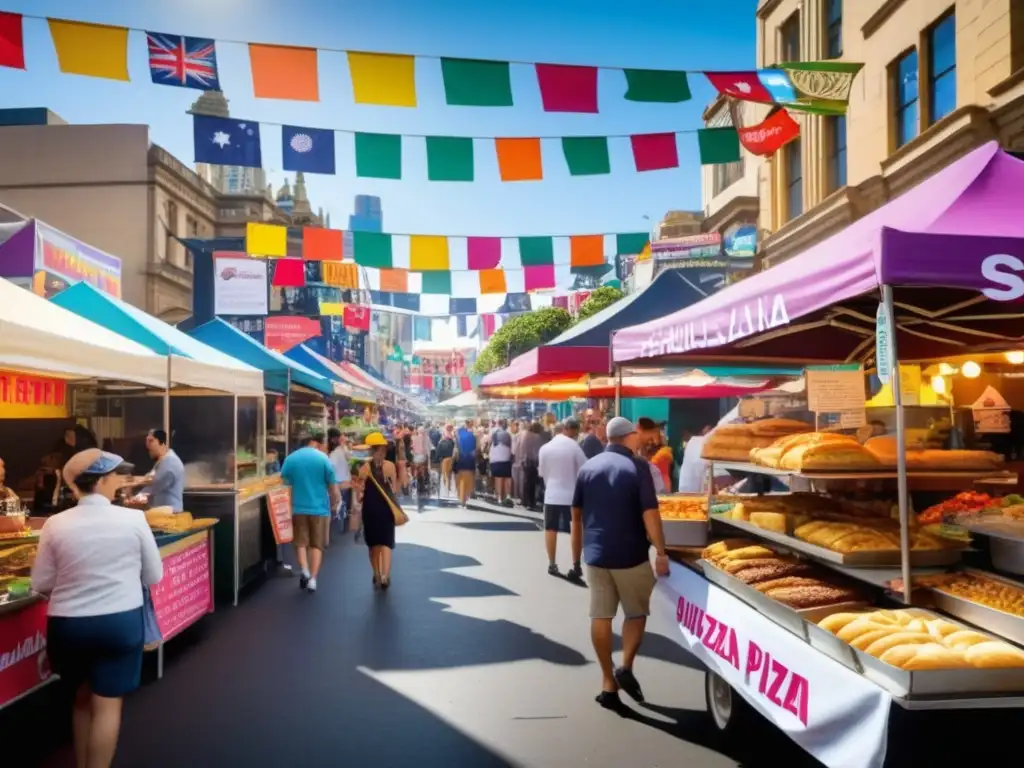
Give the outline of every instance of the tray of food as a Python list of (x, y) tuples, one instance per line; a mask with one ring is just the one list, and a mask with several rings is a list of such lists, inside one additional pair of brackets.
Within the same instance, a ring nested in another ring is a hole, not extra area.
[(778, 554), (752, 541), (741, 539), (730, 539), (713, 544), (704, 550), (701, 566), (707, 578), (749, 604), (778, 624), (804, 640), (808, 639), (806, 621), (816, 621), (834, 610), (865, 606), (866, 602), (862, 591), (839, 578), (815, 568), (814, 564)]
[(947, 613), (1013, 642), (1024, 645), (1024, 585), (983, 571), (969, 569), (959, 572), (913, 578), (914, 586), (930, 589), (935, 607)]
[(704, 546), (708, 539), (707, 496), (685, 495), (658, 496), (659, 507), (665, 538), (666, 546)]
[(820, 621), (818, 626), (849, 645), (856, 657), (865, 676), (897, 697), (905, 698), (1024, 692), (1024, 651), (995, 637), (921, 609), (913, 609), (836, 612)]
[[(767, 524), (761, 518), (746, 520), (715, 516), (724, 524), (779, 545), (791, 551), (801, 553), (819, 560), (854, 567), (878, 567), (900, 565), (900, 544), (898, 531), (877, 528), (862, 522), (844, 522), (821, 520), (813, 520), (795, 525), (792, 535), (778, 530), (783, 523)], [(960, 559), (960, 546), (958, 542), (949, 542), (921, 531), (911, 533), (910, 564), (917, 566), (935, 566), (956, 564)]]

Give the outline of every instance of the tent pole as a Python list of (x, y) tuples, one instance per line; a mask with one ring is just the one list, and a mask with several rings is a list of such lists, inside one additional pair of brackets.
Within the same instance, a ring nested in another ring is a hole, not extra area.
[(905, 452), (906, 438), (906, 428), (903, 404), (899, 358), (897, 343), (893, 292), (891, 286), (882, 285), (883, 310), (888, 316), (890, 332), (891, 366), (891, 379), (890, 384), (893, 394), (896, 418), (897, 466), (897, 486), (900, 526), (901, 564), (901, 573), (903, 581), (904, 602), (909, 605), (912, 592), (910, 558), (909, 504), (906, 456)]
[(167, 368), (166, 383), (163, 400), (163, 429), (166, 435), (168, 448), (171, 446), (170, 406), (170, 395), (172, 383), (172, 356), (168, 352), (167, 359)]
[(291, 423), (290, 425), (290, 400), (291, 378), (291, 369), (289, 368), (286, 372), (285, 412), (285, 436), (284, 455), (287, 456), (289, 452)]
[(615, 366), (615, 416), (621, 416), (621, 380), (622, 376), (621, 371), (621, 367)]

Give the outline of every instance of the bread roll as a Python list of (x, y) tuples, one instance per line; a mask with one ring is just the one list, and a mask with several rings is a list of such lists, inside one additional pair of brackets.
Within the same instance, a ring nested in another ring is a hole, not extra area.
[(878, 658), (887, 650), (896, 646), (906, 644), (921, 644), (935, 641), (928, 635), (923, 633), (903, 631), (891, 634), (876, 641), (864, 649), (867, 654)]
[(737, 560), (759, 558), (768, 558), (775, 557), (775, 553), (771, 550), (765, 547), (756, 545), (753, 545), (729, 551), (725, 556), (728, 560)]
[(879, 461), (883, 465), (887, 467), (895, 467), (897, 464), (897, 441), (895, 436), (891, 435), (885, 435), (871, 438), (864, 443), (864, 448), (871, 452)]
[(836, 633), (837, 637), (846, 642), (851, 642), (858, 637), (869, 632), (879, 629), (884, 629), (887, 625), (874, 622), (870, 619), (871, 614), (863, 614), (860, 618), (848, 624)]
[(804, 563), (779, 562), (775, 564), (761, 566), (740, 571), (734, 576), (749, 585), (758, 585), (764, 582), (808, 573), (812, 571), (812, 567)]
[(727, 560), (721, 563), (718, 567), (730, 574), (734, 575), (748, 569), (753, 568), (770, 565), (779, 565), (784, 564), (784, 561), (776, 557), (768, 557), (766, 558), (758, 558), (734, 560)]
[(960, 626), (941, 619), (926, 620), (927, 631), (934, 637), (941, 639), (945, 642), (950, 635), (963, 631)]
[(964, 658), (972, 667), (988, 669), (1009, 668), (1024, 668), (1024, 651), (1003, 642), (991, 640), (990, 641), (973, 645), (964, 652)]
[(858, 531), (858, 526), (850, 524), (835, 523), (831, 523), (814, 532), (805, 539), (809, 542), (816, 545), (830, 548), (838, 540), (848, 535)]
[(850, 641), (850, 645), (859, 650), (864, 650), (876, 641), (886, 636), (900, 632), (901, 628), (894, 626), (888, 626), (875, 629), (866, 633), (862, 634)]
[(978, 471), (999, 470), (1004, 466), (1004, 460), (1001, 455), (987, 451), (965, 450), (921, 450), (907, 452), (907, 460), (908, 470), (919, 471)]
[(818, 624), (818, 626), (834, 634), (836, 634), (849, 624), (867, 615), (863, 613), (840, 612), (831, 615), (821, 620)]
[(975, 645), (992, 641), (991, 637), (972, 630), (962, 629), (958, 630), (945, 636), (942, 641), (947, 647), (958, 650), (965, 651), (969, 648)]
[(775, 437), (797, 433), (811, 432), (814, 426), (806, 422), (796, 420), (780, 418), (769, 418), (754, 422), (749, 425), (752, 434), (765, 436), (771, 435)]
[(787, 530), (787, 519), (785, 514), (770, 512), (755, 512), (750, 514), (749, 521), (757, 527), (767, 530), (782, 534), (786, 534)]
[(715, 427), (710, 436), (714, 437), (732, 435), (752, 436), (752, 431), (750, 425), (743, 423), (734, 423), (730, 424), (726, 424)]
[(754, 587), (759, 592), (766, 593), (773, 589), (787, 587), (810, 586), (816, 586), (822, 584), (820, 580), (812, 577), (790, 576), (785, 576), (757, 583)]
[(940, 644), (933, 641), (929, 642), (897, 645), (882, 653), (879, 659), (885, 663), (909, 671), (964, 668), (968, 666), (962, 653), (948, 649)]
[(836, 441), (829, 441), (800, 445), (788, 451), (781, 459), (781, 468), (796, 471), (864, 470), (880, 468), (881, 464), (877, 458), (852, 438)]

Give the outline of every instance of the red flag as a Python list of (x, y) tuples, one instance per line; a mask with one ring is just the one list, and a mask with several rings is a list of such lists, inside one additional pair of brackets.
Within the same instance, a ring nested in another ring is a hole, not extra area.
[(723, 95), (742, 100), (766, 103), (774, 103), (774, 99), (766, 88), (761, 83), (756, 72), (750, 71), (746, 72), (705, 72), (705, 74), (714, 87)]
[(496, 317), (494, 314), (485, 314), (480, 316), (480, 318), (482, 329), (482, 339), (485, 341), (494, 335), (497, 326)]
[(786, 144), (800, 136), (800, 126), (785, 109), (779, 109), (769, 115), (765, 120), (758, 124), (750, 127), (741, 127), (737, 124), (737, 131), (740, 142), (744, 148), (753, 154), (761, 156), (769, 156), (773, 154)]
[(25, 56), (23, 35), (22, 16), (14, 13), (0, 12), (0, 66), (25, 70)]
[(363, 306), (350, 304), (346, 304), (343, 311), (343, 324), (346, 330), (353, 330), (370, 331), (370, 308)]
[(295, 317), (275, 316), (266, 318), (264, 322), (264, 345), (268, 348), (279, 352), (283, 352), (321, 334), (321, 325), (319, 320), (305, 317)]

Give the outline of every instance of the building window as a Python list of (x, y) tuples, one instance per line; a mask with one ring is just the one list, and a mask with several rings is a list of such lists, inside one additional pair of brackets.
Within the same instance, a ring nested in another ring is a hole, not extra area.
[(744, 171), (744, 164), (742, 156), (740, 160), (730, 163), (713, 165), (713, 195), (716, 196), (720, 194), (743, 177)]
[(795, 218), (803, 213), (802, 166), (802, 143), (799, 138), (788, 143), (785, 148), (786, 182), (786, 210), (787, 220)]
[(830, 191), (834, 191), (847, 185), (847, 129), (845, 116), (830, 117), (828, 122), (829, 182)]
[[(199, 225), (198, 220), (191, 216), (186, 217), (186, 237), (194, 239), (199, 238)], [(188, 248), (184, 248), (184, 266), (188, 269), (192, 269), (192, 251)]]
[(895, 61), (893, 65), (896, 148), (901, 147), (917, 136), (919, 127), (918, 57), (916, 49), (912, 49)]
[(176, 243), (175, 238), (177, 234), (178, 224), (178, 209), (177, 204), (169, 200), (166, 204), (165, 239), (165, 251), (164, 256), (165, 260), (171, 263), (175, 263)]
[(929, 126), (955, 110), (957, 100), (956, 77), (956, 47), (955, 14), (949, 13), (929, 29), (928, 44)]
[(780, 52), (779, 63), (796, 61), (800, 61), (800, 25), (799, 12), (795, 12), (780, 26)]
[(842, 0), (825, 0), (825, 46), (827, 58), (840, 58), (843, 52), (842, 33)]

